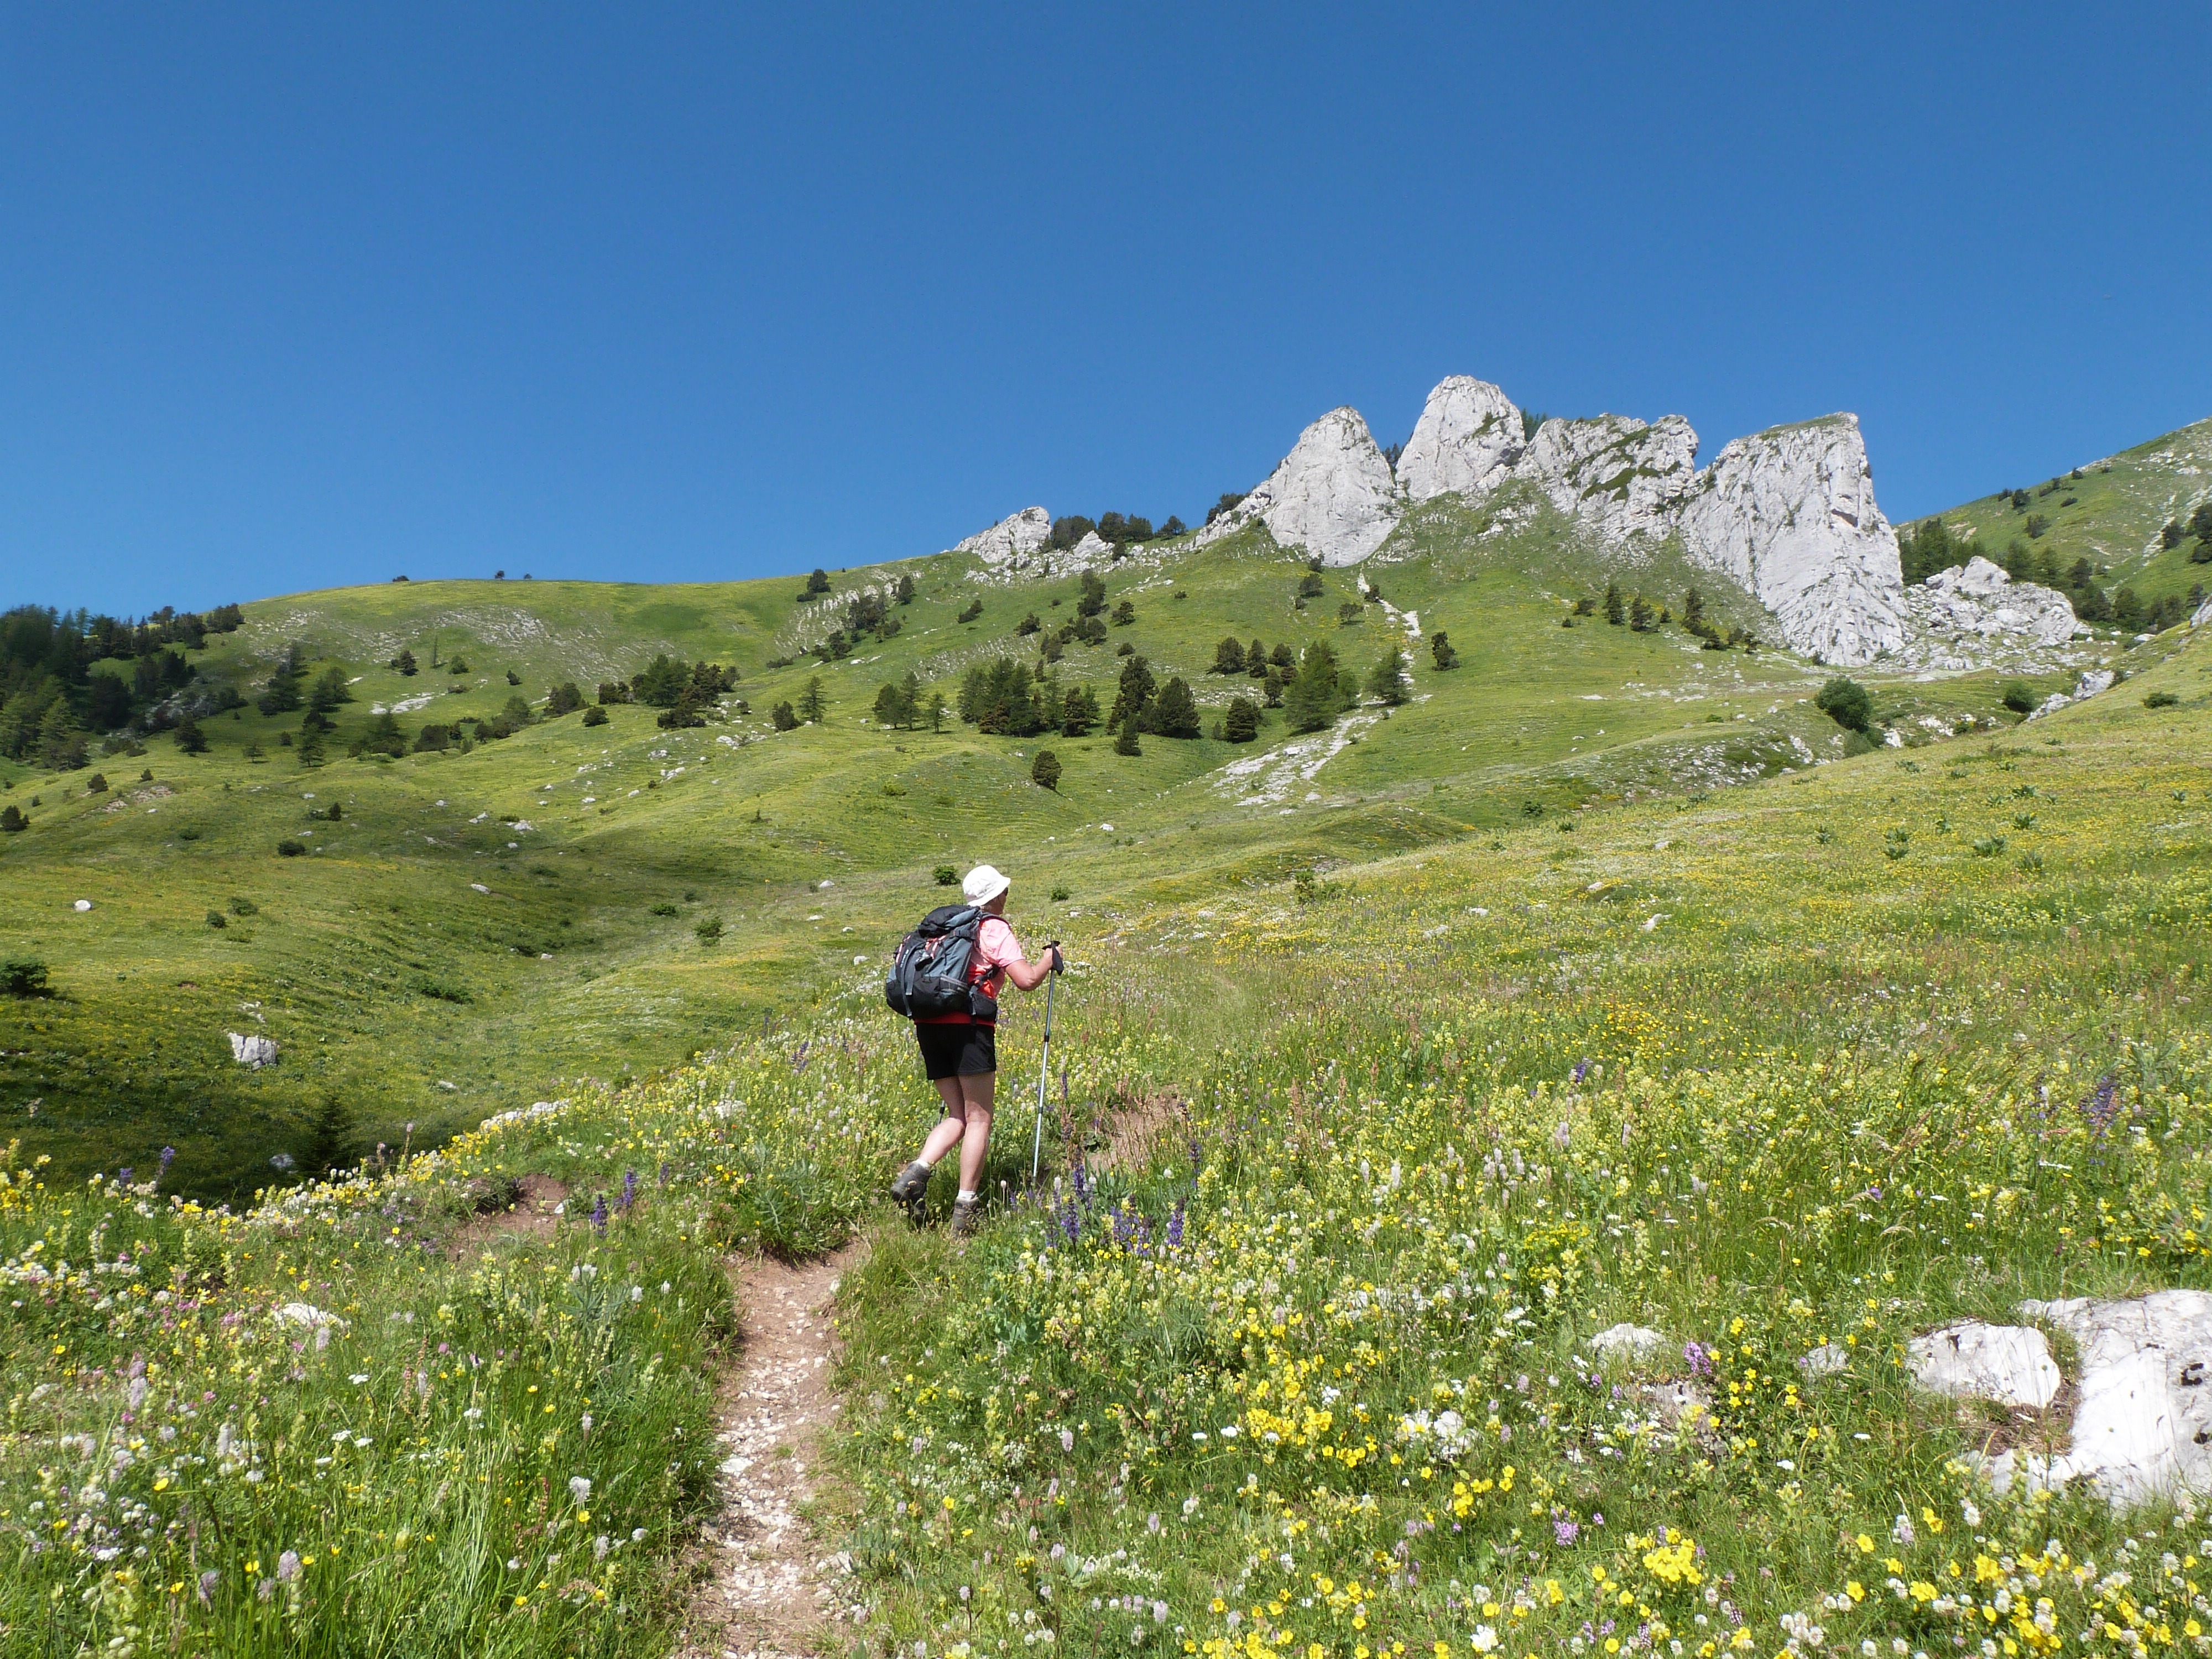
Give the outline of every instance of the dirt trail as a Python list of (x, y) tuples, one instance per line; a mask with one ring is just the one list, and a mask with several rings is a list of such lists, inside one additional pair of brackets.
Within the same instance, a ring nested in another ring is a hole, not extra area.
[(702, 1531), (708, 1578), (694, 1599), (680, 1652), (684, 1659), (784, 1659), (809, 1653), (819, 1626), (849, 1612), (839, 1601), (838, 1582), (850, 1568), (841, 1554), (819, 1557), (798, 1510), (813, 1497), (818, 1439), (833, 1425), (838, 1408), (827, 1379), (835, 1346), (831, 1305), (841, 1273), (859, 1258), (854, 1247), (826, 1261), (793, 1267), (763, 1259), (744, 1267), (739, 1286), (744, 1317), (741, 1358), (726, 1381), (720, 1402), (721, 1510)]

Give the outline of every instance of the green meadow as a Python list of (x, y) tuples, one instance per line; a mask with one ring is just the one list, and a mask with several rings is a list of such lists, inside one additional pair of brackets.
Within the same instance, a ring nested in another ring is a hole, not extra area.
[[(160, 735), (62, 772), (12, 765), (1, 796), (31, 820), (0, 842), (0, 957), (40, 959), (49, 994), (0, 1000), (13, 1158), (0, 1203), (9, 1422), (0, 1441), (0, 1650), (13, 1653), (657, 1654), (678, 1646), (715, 1497), (717, 1387), (739, 1358), (725, 1260), (856, 1250), (838, 1288), (837, 1417), (807, 1548), (836, 1582), (820, 1653), (994, 1659), (1042, 1650), (1346, 1659), (1517, 1654), (2201, 1651), (2212, 1616), (2203, 1514), (2185, 1493), (2118, 1510), (2084, 1489), (1993, 1491), (1977, 1456), (2063, 1448), (2063, 1418), (1919, 1395), (1905, 1380), (1905, 1344), (1956, 1318), (2011, 1319), (2021, 1300), (2208, 1288), (2206, 921), (2212, 908), (2212, 645), (2203, 629), (2098, 639), (2113, 689), (2032, 722), (2005, 707), (2009, 676), (1856, 673), (1890, 741), (1852, 738), (1814, 702), (1833, 672), (1772, 648), (1705, 650), (1674, 620), (1693, 580), (1714, 617), (1757, 631), (1750, 602), (1667, 562), (1610, 565), (1548, 518), (1508, 528), (1443, 503), (1361, 572), (1315, 572), (1255, 542), (1140, 547), (1107, 572), (1103, 644), (1067, 643), (1054, 679), (1113, 700), (1129, 653), (1194, 692), (1202, 732), (1265, 682), (1207, 672), (1222, 639), (1331, 649), (1356, 674), (1402, 648), (1411, 694), (1360, 702), (1305, 735), (1270, 709), (1255, 738), (1024, 735), (873, 718), (884, 684), (958, 694), (977, 664), (1020, 659), (1082, 602), (1074, 576), (977, 581), (951, 556), (829, 576), (707, 587), (419, 582), (257, 603), (191, 662), (250, 702), (203, 720), (204, 753)], [(958, 868), (1005, 866), (1021, 936), (1067, 942), (1033, 1181), (1041, 1004), (1010, 996), (986, 1221), (965, 1247), (894, 1213), (881, 1191), (936, 1109), (878, 987), (886, 951)], [(690, 728), (637, 702), (550, 712), (559, 687), (636, 679), (660, 653), (737, 671)], [(347, 684), (319, 765), (301, 763), (301, 718), (250, 703), (292, 644)], [(915, 584), (843, 658), (811, 655), (860, 590)], [(414, 753), (421, 726), (501, 714), (529, 704), (511, 733)], [(349, 756), (378, 709), (406, 706), (406, 754)], [(1672, 612), (1647, 632), (1605, 622), (1607, 583)], [(272, 1038), (274, 1065), (239, 1066), (228, 1034)], [(559, 1191), (563, 1206), (514, 1224), (524, 1194)], [(1593, 1340), (1624, 1325), (1658, 1334), (1634, 1352)], [(817, 681), (822, 718), (778, 730)]]

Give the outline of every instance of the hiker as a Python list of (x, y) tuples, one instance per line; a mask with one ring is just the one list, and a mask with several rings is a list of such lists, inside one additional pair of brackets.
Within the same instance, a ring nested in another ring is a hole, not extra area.
[(956, 933), (975, 923), (975, 947), (969, 970), (969, 1007), (965, 1011), (918, 1015), (914, 1025), (927, 1077), (944, 1100), (945, 1115), (928, 1134), (919, 1156), (892, 1182), (890, 1195), (918, 1214), (935, 1163), (959, 1146), (959, 1186), (951, 1224), (954, 1235), (966, 1235), (975, 1226), (979, 1201), (978, 1189), (991, 1133), (996, 1070), (995, 1030), (997, 994), (1007, 978), (1024, 992), (1033, 989), (1065, 966), (1057, 946), (1048, 948), (1045, 961), (1031, 964), (1003, 914), (1011, 880), (989, 864), (970, 870), (962, 885), (968, 910), (934, 911), (925, 927), (944, 916)]

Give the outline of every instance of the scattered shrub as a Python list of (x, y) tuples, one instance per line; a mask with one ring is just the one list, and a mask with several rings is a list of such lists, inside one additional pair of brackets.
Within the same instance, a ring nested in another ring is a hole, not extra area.
[(219, 931), (228, 927), (228, 919), (219, 910), (210, 910), (205, 916), (206, 924), (210, 927)]
[(2149, 693), (2142, 699), (2143, 706), (2148, 708), (2155, 709), (2177, 707), (2181, 700), (2176, 693), (2160, 690)]
[(610, 718), (605, 708), (596, 703), (586, 708), (583, 714), (581, 723), (586, 727), (604, 726), (609, 723)]
[(664, 901), (656, 902), (650, 907), (650, 914), (662, 917), (673, 917), (679, 913), (678, 906), (672, 902)]
[(2017, 714), (2024, 714), (2033, 712), (2039, 703), (2033, 690), (2022, 681), (2014, 680), (2007, 683), (2001, 688), (2000, 699), (2003, 707)]
[(1062, 774), (1062, 766), (1055, 752), (1050, 750), (1040, 750), (1032, 763), (1031, 775), (1033, 782), (1046, 789), (1055, 791)]
[(29, 957), (0, 958), (0, 994), (18, 999), (40, 998), (52, 995), (48, 982), (49, 974), (47, 965), (41, 960)]
[(258, 914), (258, 905), (252, 899), (242, 897), (233, 897), (229, 903), (228, 908), (231, 915), (240, 917), (249, 917)]
[(584, 700), (577, 686), (571, 681), (564, 681), (552, 690), (547, 699), (546, 712), (549, 717), (560, 717), (583, 707)]
[(289, 837), (280, 840), (275, 848), (280, 856), (287, 858), (298, 857), (307, 853), (307, 848), (302, 842)]
[(1872, 699), (1864, 689), (1847, 677), (1837, 676), (1828, 680), (1814, 698), (1815, 706), (1847, 731), (1864, 733), (1872, 719)]
[(933, 879), (936, 884), (941, 886), (954, 886), (959, 884), (960, 878), (957, 870), (951, 865), (941, 865), (935, 867), (933, 873)]
[(701, 921), (694, 928), (695, 934), (702, 948), (711, 948), (718, 943), (724, 933), (724, 924), (720, 917), (709, 917)]

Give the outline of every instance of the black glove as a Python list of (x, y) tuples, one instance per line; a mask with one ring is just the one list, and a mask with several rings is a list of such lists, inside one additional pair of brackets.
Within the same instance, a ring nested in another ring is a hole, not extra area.
[(1048, 947), (1050, 957), (1050, 971), (1055, 974), (1065, 972), (1065, 959), (1059, 947), (1056, 944)]

